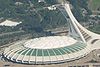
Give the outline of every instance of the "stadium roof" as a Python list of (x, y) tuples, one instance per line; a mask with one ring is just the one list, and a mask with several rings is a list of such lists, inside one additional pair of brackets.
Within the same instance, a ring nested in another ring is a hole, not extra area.
[(23, 46), (30, 48), (43, 49), (49, 49), (62, 47), (69, 46), (77, 42), (78, 41), (70, 37), (62, 36), (54, 36), (52, 37), (45, 37), (37, 38), (29, 40), (23, 44), (25, 45)]
[(64, 36), (50, 36), (48, 37), (42, 37), (29, 40), (21, 41), (16, 43), (5, 50), (4, 53), (5, 57), (6, 57), (12, 61), (23, 63), (32, 64), (45, 64), (58, 63), (70, 61), (75, 59), (78, 58), (82, 57), (83, 55), (88, 53), (89, 50), (86, 48), (88, 48), (87, 44), (84, 43), (80, 41), (78, 41), (70, 37)]

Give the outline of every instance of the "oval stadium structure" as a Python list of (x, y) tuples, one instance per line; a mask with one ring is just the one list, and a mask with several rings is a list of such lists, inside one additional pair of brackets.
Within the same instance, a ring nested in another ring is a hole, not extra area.
[[(68, 36), (53, 36), (41, 37), (33, 39), (19, 41), (6, 48), (3, 54), (5, 58), (6, 58), (11, 61), (18, 63), (27, 64), (39, 65), (54, 64), (62, 64), (64, 63), (73, 61), (81, 58), (85, 56), (91, 52), (92, 50), (96, 49), (100, 49), (100, 45), (99, 47), (100, 41), (100, 35), (93, 33), (89, 31), (79, 24), (78, 22), (73, 15), (70, 9), (69, 4), (65, 3), (62, 7), (66, 10), (64, 11), (63, 10), (64, 9), (60, 9), (60, 11), (62, 11), (62, 13), (66, 19), (67, 19), (67, 18), (64, 12), (68, 14), (68, 15), (71, 20), (69, 30), (69, 32)], [(56, 7), (59, 8), (58, 4)], [(62, 65), (61, 67), (63, 67)]]
[(4, 51), (4, 56), (8, 58), (7, 59), (11, 60), (12, 61), (20, 63), (33, 64), (50, 64), (61, 63), (74, 60), (84, 56), (89, 53), (89, 46), (87, 44), (80, 41), (78, 41), (70, 37), (64, 36), (51, 36), (47, 37), (42, 37), (29, 40), (26, 41), (26, 40), (18, 42), (11, 46)]

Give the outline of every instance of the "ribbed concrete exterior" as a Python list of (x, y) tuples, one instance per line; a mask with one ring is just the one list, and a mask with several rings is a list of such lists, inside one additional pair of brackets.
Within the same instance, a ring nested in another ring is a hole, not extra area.
[[(42, 48), (40, 50), (39, 45), (36, 49), (36, 45), (33, 43), (27, 45), (35, 45), (35, 49), (34, 47), (29, 48), (31, 47), (27, 47), (25, 46), (27, 41), (27, 40), (23, 41), (20, 41), (14, 44), (11, 45), (13, 46), (9, 46), (9, 47), (5, 49), (4, 54), (5, 57), (10, 60), (15, 62), (29, 64), (35, 64), (33, 65), (40, 64), (57, 64), (66, 62), (78, 59), (85, 56), (86, 55), (90, 52), (90, 46), (85, 43), (84, 43), (80, 41), (79, 42), (77, 41), (73, 42), (73, 45), (72, 43), (68, 43), (70, 45), (67, 45), (67, 43), (62, 43), (62, 44), (66, 44), (66, 46), (65, 45), (61, 46), (56, 45), (58, 46), (55, 48), (51, 47), (53, 48), (50, 47), (50, 49), (48, 45), (47, 47), (49, 48), (44, 48), (46, 49)], [(53, 36), (49, 38), (51, 38), (55, 39), (55, 42), (56, 42), (57, 38), (56, 40), (55, 38), (59, 37), (63, 37), (61, 38), (66, 37), (67, 39), (67, 36)], [(54, 44), (52, 43), (55, 47), (56, 44), (60, 44), (58, 43)], [(74, 41), (73, 38), (72, 41)], [(42, 46), (41, 44), (40, 48)], [(45, 43), (44, 41), (45, 46), (47, 43), (45, 45)], [(69, 39), (71, 39), (70, 37)], [(37, 42), (36, 40), (35, 42)], [(64, 40), (63, 42), (65, 42)]]

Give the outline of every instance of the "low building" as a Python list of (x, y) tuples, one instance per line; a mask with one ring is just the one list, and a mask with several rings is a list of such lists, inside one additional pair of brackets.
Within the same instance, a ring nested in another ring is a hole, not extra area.
[(6, 20), (2, 22), (1, 21), (0, 26), (15, 26), (23, 22), (17, 22), (9, 20)]
[(41, 2), (45, 2), (45, 0), (38, 0), (39, 4)]

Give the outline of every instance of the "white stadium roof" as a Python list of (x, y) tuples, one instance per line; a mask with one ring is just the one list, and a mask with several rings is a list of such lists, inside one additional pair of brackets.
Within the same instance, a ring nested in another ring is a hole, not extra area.
[(60, 63), (69, 61), (73, 60), (78, 59), (84, 56), (90, 52), (89, 50), (90, 49), (88, 44), (87, 46), (87, 44), (80, 41), (78, 41), (70, 37), (64, 36), (50, 36), (48, 37), (42, 37), (29, 40), (21, 41), (14, 44), (5, 49), (4, 54), (5, 57), (10, 60), (16, 62), (20, 63), (33, 64), (49, 64)]
[(37, 38), (29, 40), (26, 42), (25, 42), (24, 46), (30, 48), (43, 49), (49, 49), (62, 47), (67, 46), (69, 46), (77, 42), (76, 40), (70, 37), (62, 36), (55, 36), (53, 37), (45, 37)]

